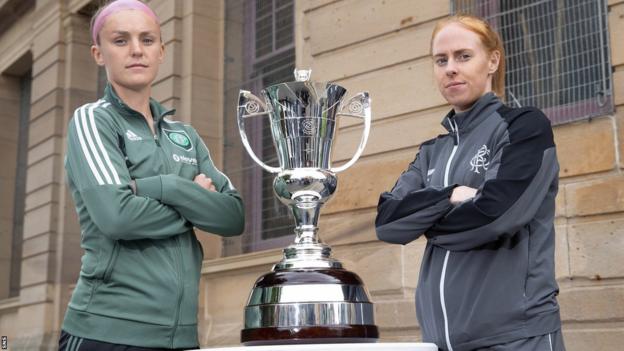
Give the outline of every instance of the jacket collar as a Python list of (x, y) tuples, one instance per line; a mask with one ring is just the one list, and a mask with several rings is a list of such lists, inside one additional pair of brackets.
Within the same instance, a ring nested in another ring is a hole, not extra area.
[[(112, 104), (123, 116), (130, 117), (143, 117), (142, 114), (126, 105), (120, 97), (119, 97), (110, 83), (107, 83), (104, 93), (104, 99)], [(150, 97), (149, 101), (150, 107), (155, 123), (157, 123), (164, 117), (168, 115), (172, 115), (175, 113), (175, 109), (168, 109), (163, 106), (154, 99)]]
[(441, 124), (450, 132), (454, 132), (451, 126), (451, 121), (454, 121), (457, 126), (457, 128), (460, 132), (465, 133), (469, 131), (479, 124), (484, 120), (502, 105), (502, 103), (496, 95), (492, 92), (488, 92), (477, 100), (470, 109), (459, 113), (452, 110), (446, 115)]

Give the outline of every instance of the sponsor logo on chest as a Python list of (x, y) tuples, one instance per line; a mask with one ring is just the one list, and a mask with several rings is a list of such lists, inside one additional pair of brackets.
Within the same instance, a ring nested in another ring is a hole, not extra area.
[(188, 164), (190, 165), (197, 166), (198, 164), (198, 162), (196, 158), (188, 157), (183, 155), (179, 155), (174, 153), (173, 155), (172, 153), (172, 157), (175, 162)]

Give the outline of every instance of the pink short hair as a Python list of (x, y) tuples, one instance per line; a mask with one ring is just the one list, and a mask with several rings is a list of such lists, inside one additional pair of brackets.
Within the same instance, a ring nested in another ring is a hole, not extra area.
[(91, 32), (94, 45), (99, 44), (99, 33), (103, 26), (107, 17), (116, 12), (129, 9), (142, 11), (159, 24), (158, 18), (151, 8), (142, 2), (137, 0), (116, 0), (101, 8), (94, 16), (91, 23)]

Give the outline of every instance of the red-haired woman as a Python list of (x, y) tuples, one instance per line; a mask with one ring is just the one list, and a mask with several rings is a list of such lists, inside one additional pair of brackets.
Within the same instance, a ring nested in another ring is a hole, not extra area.
[(417, 314), (424, 341), (436, 343), (440, 349), (449, 351), (478, 350), (520, 351), (527, 350), (564, 350), (554, 269), (555, 234), (553, 225), (559, 169), (550, 121), (536, 108), (509, 108), (500, 99), (504, 93), (504, 49), (500, 38), (483, 19), (471, 16), (457, 15), (442, 20), (435, 26), (431, 42), (434, 75), (440, 92), (452, 108), (442, 122), (448, 133), (422, 143), (418, 154), (391, 191), (381, 194), (376, 221), (377, 234), (380, 240), (401, 244), (409, 243), (424, 234), (427, 239), (416, 295)]

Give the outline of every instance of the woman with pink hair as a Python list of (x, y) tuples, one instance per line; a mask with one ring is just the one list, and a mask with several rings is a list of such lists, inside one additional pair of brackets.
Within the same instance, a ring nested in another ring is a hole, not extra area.
[(69, 188), (73, 197), (81, 228), (81, 246), (84, 251), (79, 277), (66, 312), (58, 347), (63, 351), (98, 351), (117, 350), (136, 351), (198, 348), (197, 321), (197, 306), (203, 251), (193, 228), (224, 236), (240, 235), (244, 227), (244, 214), (241, 198), (227, 177), (214, 166), (208, 148), (192, 126), (169, 119), (175, 112), (150, 98), (152, 85), (165, 54), (158, 18), (148, 6), (138, 0), (117, 0), (101, 8), (92, 19), (92, 54), (97, 64), (105, 67), (108, 81), (104, 96), (96, 102), (84, 105), (77, 109), (68, 126), (65, 168)]

